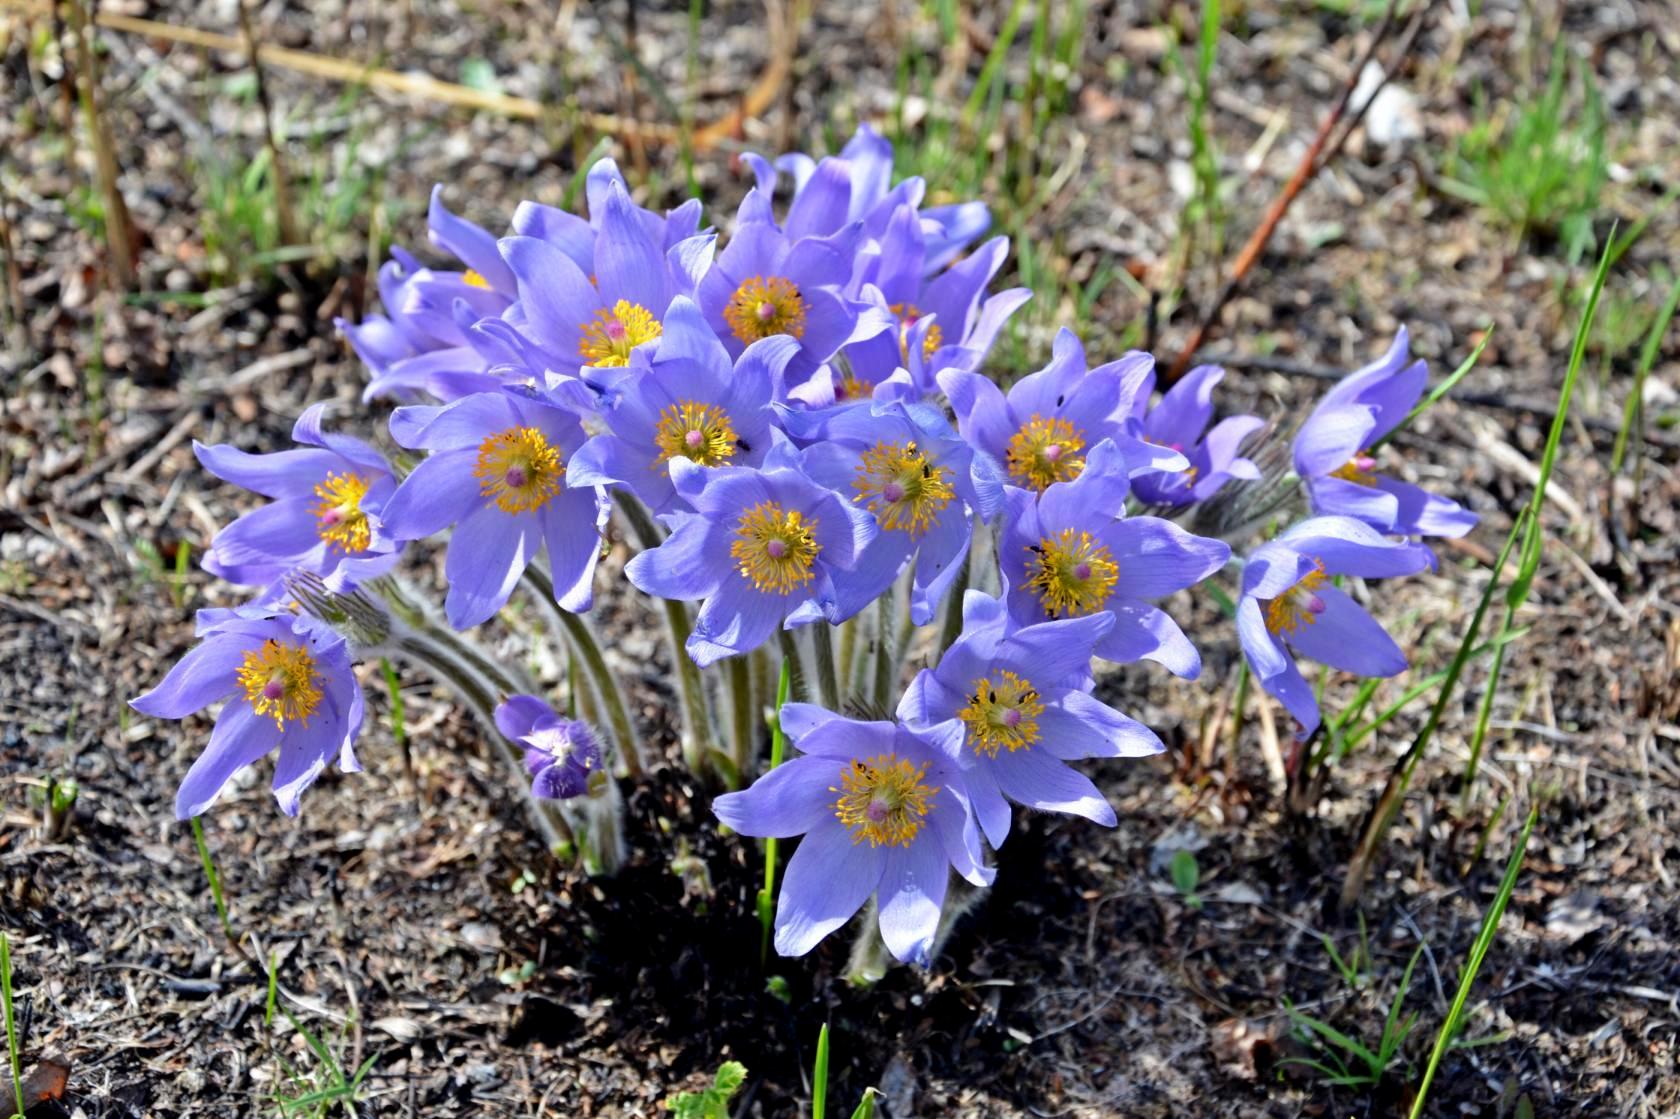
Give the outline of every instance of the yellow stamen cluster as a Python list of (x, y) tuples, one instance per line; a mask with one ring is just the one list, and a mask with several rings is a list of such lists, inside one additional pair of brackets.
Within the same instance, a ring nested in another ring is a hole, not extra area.
[(1321, 561), (1315, 559), (1315, 568), (1304, 576), (1297, 584), (1265, 604), (1265, 623), (1268, 630), (1277, 636), (1293, 634), (1303, 625), (1314, 625), (1324, 605), (1316, 593), (1328, 580)]
[(1036, 593), (1044, 609), (1053, 618), (1088, 615), (1101, 609), (1118, 580), (1119, 568), (1108, 548), (1096, 540), (1090, 532), (1065, 529), (1056, 535), (1043, 537), (1037, 545), (1029, 545), (1027, 585)]
[(1001, 748), (1011, 752), (1032, 747), (1041, 738), (1037, 719), (1045, 709), (1036, 690), (1030, 684), (1011, 671), (999, 670), (975, 681), (969, 703), (957, 714), (968, 727), (968, 742), (975, 752), (995, 758)]
[(311, 510), (317, 521), (317, 532), (320, 539), (348, 553), (360, 553), (368, 548), (371, 534), (368, 517), (359, 505), (369, 489), (370, 481), (358, 475), (333, 472), (313, 488), (318, 500)]
[(857, 492), (853, 501), (866, 504), (884, 529), (906, 531), (913, 537), (919, 537), (930, 528), (937, 516), (955, 499), (947, 468), (931, 464), (915, 442), (892, 444), (882, 442), (864, 453), (852, 486)]
[(560, 453), (537, 427), (522, 426), (506, 429), (489, 436), (481, 443), (474, 472), (480, 483), (481, 495), (493, 498), (502, 511), (513, 514), (525, 513), (542, 508), (560, 492), (563, 483), (564, 465)]
[(468, 269), (462, 276), (462, 280), (466, 285), (482, 289), (489, 290), (491, 286), (484, 276), (475, 270)]
[(701, 465), (715, 466), (727, 463), (737, 452), (736, 434), (727, 413), (719, 406), (688, 401), (668, 406), (663, 412), (655, 433), (655, 443), (661, 453), (654, 467), (661, 470), (671, 458), (685, 457)]
[(852, 833), (854, 844), (868, 840), (871, 846), (909, 846), (923, 827), (933, 797), (941, 788), (924, 784), (927, 763), (917, 765), (890, 753), (883, 753), (865, 760), (852, 760), (841, 773), (841, 786), (830, 786), (830, 791), (839, 794), (836, 804), (836, 816)]
[(286, 720), (291, 719), (303, 726), (322, 700), (321, 675), (315, 671), (315, 660), (305, 647), (269, 639), (260, 648), (247, 651), (235, 678), (255, 712), (272, 718), (279, 729), (284, 730)]
[(731, 552), (741, 575), (751, 581), (757, 590), (786, 595), (812, 581), (814, 564), (821, 547), (814, 536), (816, 521), (797, 511), (786, 511), (776, 502), (762, 502), (739, 516)]
[(580, 326), (579, 353), (586, 365), (598, 367), (621, 367), (628, 364), (631, 352), (638, 346), (661, 337), (662, 325), (644, 306), (619, 299), (610, 310), (603, 308), (597, 311), (591, 321)]
[(847, 401), (861, 400), (873, 396), (874, 384), (861, 378), (849, 368), (841, 374), (840, 383), (836, 391), (836, 400)]
[(1041, 493), (1052, 484), (1077, 478), (1085, 461), (1080, 453), (1085, 447), (1083, 434), (1064, 419), (1046, 419), (1036, 414), (1011, 437), (1006, 453), (1006, 466), (1011, 477), (1017, 484)]
[(773, 335), (786, 334), (798, 338), (803, 335), (806, 321), (806, 305), (796, 285), (784, 277), (754, 276), (741, 284), (724, 308), (723, 315), (738, 339), (748, 344)]
[[(901, 360), (908, 362), (908, 348), (911, 331), (923, 313), (913, 304), (898, 303), (890, 305), (890, 310), (900, 321), (898, 338)], [(942, 332), (939, 325), (936, 323), (929, 326), (923, 338), (922, 349), (924, 360), (932, 357), (942, 343)]]

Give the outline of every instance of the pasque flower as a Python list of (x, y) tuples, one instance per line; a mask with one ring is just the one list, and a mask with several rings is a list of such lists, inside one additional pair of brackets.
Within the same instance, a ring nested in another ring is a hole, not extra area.
[(178, 819), (202, 814), (235, 771), (278, 749), (272, 788), (281, 810), (295, 816), (301, 795), (331, 760), (348, 773), (361, 770), (351, 747), (363, 718), (363, 697), (355, 679), (347, 642), (330, 628), (308, 617), (253, 607), (200, 611), (198, 621), (199, 643), (178, 662), (155, 689), (129, 702), (134, 709), (156, 718), (179, 719), (225, 699), (205, 749), (190, 768), (177, 793), (175, 808)]
[(306, 410), (295, 423), (291, 436), (300, 448), (268, 454), (252, 454), (227, 445), (193, 444), (200, 463), (215, 476), (275, 500), (242, 516), (218, 532), (203, 560), (205, 570), (239, 584), (272, 586), (287, 572), (299, 568), (321, 576), (330, 590), (343, 589), (385, 573), (395, 565), (401, 546), (383, 528), (380, 510), (397, 487), (389, 465), (377, 450), (357, 438), (323, 431), (321, 423), (327, 405), (319, 403)]
[(712, 809), (726, 825), (747, 836), (804, 837), (789, 861), (778, 898), (774, 938), (779, 954), (799, 957), (848, 920), (872, 895), (878, 897), (879, 931), (888, 949), (900, 960), (928, 965), (951, 870), (977, 886), (990, 885), (996, 871), (983, 865), (979, 838), (958, 760), (963, 728), (955, 721), (920, 732), (889, 722), (859, 722), (807, 704), (784, 705), (780, 722), (801, 753), (761, 777), (749, 789), (715, 798)]
[(963, 437), (1004, 464), (1010, 484), (1041, 494), (1050, 485), (1076, 478), (1084, 466), (1088, 452), (1102, 439), (1111, 440), (1122, 456), (1126, 474), (1150, 470), (1183, 470), (1189, 461), (1179, 452), (1142, 441), (1125, 429), (1154, 360), (1145, 353), (1131, 353), (1117, 361), (1089, 370), (1081, 342), (1065, 327), (1055, 337), (1051, 362), (1043, 369), (1018, 380), (1006, 395), (984, 374), (948, 368), (937, 379), (949, 399)]
[(671, 510), (677, 499), (666, 463), (681, 457), (705, 466), (759, 466), (779, 434), (772, 428), (771, 388), (798, 347), (790, 336), (772, 336), (749, 345), (733, 363), (692, 300), (679, 296), (671, 305), (652, 359), (644, 350), (602, 394), (601, 416), (608, 430), (589, 439), (568, 464), (573, 484), (622, 484), (660, 515)]
[(1124, 455), (1106, 439), (1090, 450), (1084, 470), (1073, 481), (1053, 483), (1037, 500), (1030, 491), (1011, 488), (1006, 495), (998, 553), (1004, 595), (1011, 617), (1022, 626), (1057, 618), (1112, 614), (1114, 626), (1097, 639), (1096, 656), (1122, 663), (1150, 658), (1187, 679), (1200, 675), (1200, 656), (1178, 625), (1152, 602), (1193, 585), (1224, 566), (1231, 549), (1221, 541), (1195, 536), (1168, 520), (1143, 516), (1120, 518), (1128, 490)]
[(1313, 513), (1352, 516), (1383, 532), (1404, 535), (1462, 536), (1476, 524), (1477, 516), (1451, 500), (1377, 472), (1380, 464), (1369, 448), (1400, 425), (1420, 398), (1427, 381), (1427, 364), (1409, 360), (1409, 336), (1402, 326), (1384, 357), (1344, 378), (1327, 392), (1296, 434), (1293, 448), (1295, 469), (1305, 483)]
[(838, 622), (845, 619), (834, 588), (834, 572), (851, 568), (878, 531), (873, 515), (814, 482), (798, 468), (796, 453), (785, 443), (772, 449), (761, 468), (700, 466), (686, 458), (672, 459), (668, 466), (678, 495), (693, 512), (679, 509), (665, 518), (673, 531), (661, 545), (638, 554), (626, 567), (626, 575), (639, 590), (665, 599), (704, 600), (685, 648), (702, 668), (725, 657), (751, 652), (779, 629), (819, 620)]
[(925, 405), (875, 404), (867, 402), (809, 413), (790, 412), (784, 419), (790, 433), (810, 444), (800, 455), (805, 472), (817, 483), (845, 496), (874, 516), (881, 529), (850, 569), (832, 573), (839, 614), (850, 617), (888, 590), (906, 563), (915, 561), (910, 607), (913, 622), (927, 624), (958, 574), (969, 550), (975, 516), (990, 521), (1002, 504), (1002, 484), (994, 461), (976, 453), (953, 431), (941, 413)]
[(535, 796), (548, 799), (571, 799), (588, 793), (592, 776), (602, 772), (602, 757), (597, 735), (586, 722), (563, 718), (537, 696), (513, 695), (503, 700), (494, 711), (495, 723), (504, 736), (524, 749), (524, 766), (532, 778), (532, 791)]
[(401, 484), (382, 510), (386, 529), (398, 540), (420, 539), (455, 525), (444, 569), (449, 584), (445, 614), (457, 629), (486, 621), (502, 607), (525, 568), (546, 546), (557, 602), (568, 611), (586, 611), (592, 603), (592, 579), (611, 506), (603, 490), (593, 485), (569, 485), (567, 463), (585, 439), (576, 415), (527, 392), (508, 390), (474, 395), (442, 407), (411, 406), (396, 410), (391, 419), (392, 436), (403, 446), (431, 452)]
[(897, 716), (912, 727), (934, 727), (956, 718), (965, 729), (961, 758), (965, 780), (982, 830), (994, 848), (1005, 842), (1012, 821), (1007, 800), (1037, 809), (1078, 815), (1109, 827), (1117, 822), (1114, 812), (1091, 781), (1065, 763), (1084, 758), (1146, 756), (1164, 749), (1154, 732), (1089, 695), (1091, 659), (1098, 641), (1115, 624), (1112, 615), (1098, 614), (1019, 627), (1012, 625), (1002, 601), (973, 590), (964, 599), (963, 632), (935, 667), (920, 671), (899, 702)]
[(1360, 521), (1346, 516), (1320, 516), (1301, 521), (1273, 540), (1256, 547), (1245, 563), (1236, 620), (1240, 642), (1253, 674), (1265, 690), (1282, 701), (1298, 723), (1298, 736), (1305, 737), (1319, 726), (1319, 714), (1314, 694), (1296, 666), (1295, 656), (1304, 656), (1364, 677), (1392, 677), (1407, 668), (1406, 656), (1376, 620), (1332, 581), (1337, 575), (1377, 578), (1410, 574), (1432, 567), (1434, 560), (1428, 547), (1386, 537)]
[(1208, 499), (1229, 480), (1255, 481), (1262, 475), (1254, 463), (1239, 454), (1243, 440), (1265, 424), (1258, 416), (1242, 415), (1228, 417), (1208, 428), (1213, 416), (1212, 392), (1226, 372), (1220, 366), (1196, 366), (1170, 387), (1152, 409), (1146, 405), (1156, 377), (1152, 369), (1136, 398), (1129, 431), (1144, 441), (1184, 453), (1190, 464), (1180, 472), (1146, 471), (1133, 478), (1132, 491), (1141, 501), (1152, 505), (1181, 506)]

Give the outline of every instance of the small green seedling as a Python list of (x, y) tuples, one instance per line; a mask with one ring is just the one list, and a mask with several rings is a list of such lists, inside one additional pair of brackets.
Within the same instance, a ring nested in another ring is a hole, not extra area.
[(1204, 899), (1196, 892), (1200, 879), (1200, 871), (1198, 862), (1193, 852), (1181, 848), (1173, 854), (1169, 866), (1169, 871), (1173, 884), (1187, 907), (1194, 910), (1203, 909)]
[(681, 1092), (667, 1098), (663, 1103), (674, 1119), (729, 1119), (728, 1103), (744, 1084), (748, 1069), (737, 1061), (726, 1061), (717, 1069), (711, 1086), (698, 1092)]

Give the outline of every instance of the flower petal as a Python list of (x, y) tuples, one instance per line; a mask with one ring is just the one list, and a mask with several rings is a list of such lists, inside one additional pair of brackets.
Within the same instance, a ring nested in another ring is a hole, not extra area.
[(206, 749), (193, 763), (178, 789), (175, 804), (176, 818), (185, 819), (199, 815), (212, 803), (233, 773), (269, 753), (279, 742), (280, 730), (270, 718), (256, 714), (248, 703), (229, 703), (218, 718)]
[(950, 867), (936, 836), (923, 834), (906, 846), (890, 848), (886, 853), (879, 889), (878, 919), (881, 936), (889, 950), (900, 961), (928, 967), (950, 875)]
[(541, 532), (534, 514), (510, 514), (488, 504), (465, 518), (450, 541), (445, 564), (448, 587), (445, 604), (446, 617), (457, 630), (466, 629), (488, 620), (505, 604), (512, 590), (541, 545)]
[(720, 795), (712, 803), (713, 811), (721, 821), (742, 835), (786, 837), (805, 834), (815, 829), (826, 820), (834, 820), (836, 797), (831, 788), (836, 782), (836, 767), (833, 759), (805, 755), (792, 759), (763, 775), (746, 790)]
[(774, 940), (778, 955), (801, 957), (831, 932), (843, 925), (876, 889), (882, 878), (883, 860), (880, 851), (865, 843), (855, 843), (846, 828), (834, 821), (807, 833), (790, 859), (778, 898)]

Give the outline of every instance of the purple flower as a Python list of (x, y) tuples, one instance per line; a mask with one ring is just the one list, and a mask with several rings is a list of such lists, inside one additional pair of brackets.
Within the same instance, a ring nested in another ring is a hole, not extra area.
[(1451, 500), (1376, 472), (1378, 464), (1368, 449), (1402, 422), (1421, 396), (1428, 377), (1425, 361), (1409, 362), (1408, 334), (1402, 326), (1383, 358), (1351, 374), (1330, 389), (1298, 431), (1294, 441), (1294, 469), (1305, 482), (1313, 513), (1350, 515), (1381, 531), (1401, 535), (1463, 536), (1476, 524), (1477, 516)]
[(975, 515), (990, 521), (1002, 504), (1002, 483), (990, 458), (978, 455), (952, 430), (942, 414), (931, 407), (865, 403), (808, 413), (790, 413), (784, 418), (790, 433), (811, 444), (800, 457), (809, 477), (871, 512), (881, 529), (850, 569), (832, 574), (840, 615), (852, 616), (889, 589), (906, 563), (915, 562), (910, 606), (912, 619), (918, 625), (929, 622), (967, 557)]
[(475, 395), (442, 407), (415, 406), (398, 409), (391, 418), (391, 431), (399, 445), (432, 452), (408, 476), (384, 506), (385, 528), (398, 540), (419, 539), (456, 525), (446, 560), (447, 593), (445, 611), (451, 624), (461, 630), (488, 620), (502, 607), (527, 565), (546, 546), (557, 602), (568, 611), (586, 611), (592, 602), (592, 579), (611, 505), (599, 486), (568, 485), (567, 462), (585, 440), (577, 415), (530, 395), (510, 390)]
[[(818, 162), (803, 153), (789, 153), (772, 163), (753, 153), (743, 155), (754, 170), (758, 189), (767, 200), (774, 194), (778, 172), (788, 172), (794, 179), (794, 198), (788, 222), (791, 229), (798, 211), (799, 224), (820, 235), (836, 232), (843, 223), (862, 222), (867, 236), (877, 237), (900, 205), (918, 207), (925, 193), (925, 182), (918, 177), (907, 178), (893, 187), (893, 145), (867, 124), (861, 124), (837, 157)], [(930, 274), (952, 262), (973, 239), (983, 234), (990, 226), (990, 214), (984, 202), (972, 201), (920, 210), (921, 217), (927, 226), (926, 270)]]
[(996, 871), (983, 865), (978, 833), (957, 759), (963, 728), (957, 721), (917, 733), (895, 723), (853, 721), (807, 704), (784, 705), (780, 720), (801, 753), (765, 775), (746, 790), (717, 797), (712, 809), (726, 825), (747, 836), (803, 837), (787, 866), (777, 904), (774, 945), (783, 956), (800, 956), (848, 920), (872, 894), (878, 897), (879, 927), (885, 944), (897, 959), (928, 965), (951, 869), (976, 886), (990, 885)]
[(532, 792), (538, 798), (571, 799), (588, 793), (592, 775), (603, 771), (598, 738), (586, 722), (563, 718), (539, 698), (528, 695), (514, 695), (503, 700), (494, 713), (496, 725), (503, 735), (523, 748), (525, 766), (532, 779)]
[(1350, 516), (1320, 516), (1303, 521), (1251, 552), (1244, 569), (1236, 620), (1240, 641), (1254, 676), (1265, 690), (1282, 701), (1299, 724), (1298, 736), (1304, 738), (1319, 726), (1319, 714), (1313, 691), (1298, 670), (1294, 658), (1300, 654), (1366, 678), (1394, 676), (1407, 667), (1406, 657), (1377, 621), (1330, 580), (1339, 575), (1377, 578), (1411, 574), (1433, 566), (1433, 555), (1426, 546), (1389, 538)]
[(588, 440), (569, 464), (572, 484), (624, 485), (659, 515), (672, 510), (677, 500), (666, 464), (679, 456), (704, 466), (760, 466), (778, 435), (772, 429), (771, 387), (798, 347), (791, 337), (777, 335), (751, 344), (733, 364), (692, 300), (678, 296), (669, 309), (655, 355), (645, 361), (645, 350), (603, 394), (602, 417), (609, 430)]
[(301, 795), (332, 759), (347, 773), (361, 770), (351, 747), (363, 718), (363, 697), (353, 674), (347, 642), (330, 628), (306, 617), (247, 607), (199, 612), (199, 642), (172, 669), (155, 689), (129, 702), (134, 709), (156, 718), (181, 719), (219, 700), (228, 700), (218, 715), (208, 743), (183, 780), (176, 797), (177, 818), (197, 816), (209, 806), (234, 772), (279, 749), (272, 787), (282, 812), (296, 816)]
[[(512, 223), (514, 233), (548, 242), (561, 250), (582, 270), (593, 273), (597, 236), (604, 227), (610, 197), (621, 190), (628, 196), (629, 186), (614, 160), (605, 157), (591, 165), (585, 179), (585, 196), (588, 212), (588, 219), (560, 209), (531, 201), (521, 202), (515, 211)], [(697, 235), (703, 206), (698, 199), (690, 199), (663, 215), (634, 205), (631, 209), (653, 243), (664, 252)]]
[(846, 345), (893, 327), (893, 320), (869, 303), (851, 297), (863, 229), (855, 222), (825, 236), (809, 235), (796, 207), (785, 230), (773, 222), (767, 197), (751, 190), (739, 209), (735, 232), (699, 286), (699, 302), (713, 328), (733, 356), (738, 356), (748, 344), (774, 335), (790, 335), (801, 347), (775, 389), (778, 401), (797, 397), (818, 405), (832, 402), (831, 377), (819, 368)]
[(1006, 395), (983, 374), (950, 368), (939, 375), (938, 383), (948, 396), (964, 438), (1003, 463), (1011, 484), (1040, 493), (1055, 482), (1066, 482), (1079, 475), (1089, 449), (1105, 438), (1112, 441), (1122, 454), (1129, 475), (1148, 470), (1181, 470), (1189, 464), (1181, 453), (1145, 442), (1126, 432), (1126, 422), (1134, 411), (1134, 403), (1153, 368), (1153, 359), (1144, 353), (1130, 353), (1118, 361), (1088, 370), (1081, 342), (1065, 327), (1055, 338), (1052, 360), (1044, 369), (1018, 380)]
[(872, 248), (862, 279), (876, 288), (878, 309), (894, 321), (894, 327), (845, 348), (842, 373), (837, 373), (836, 395), (842, 399), (856, 399), (877, 393), (901, 368), (906, 372), (912, 399), (925, 399), (938, 393), (937, 374), (948, 368), (977, 370), (1008, 318), (1032, 294), (1028, 288), (1015, 288), (985, 299), (985, 288), (1007, 257), (1008, 238), (993, 238), (967, 257), (929, 279), (927, 266), (929, 224), (909, 205), (900, 206)]
[(799, 470), (792, 448), (782, 444), (768, 455), (762, 469), (699, 466), (685, 458), (672, 459), (669, 468), (677, 493), (695, 512), (675, 511), (665, 518), (673, 530), (663, 543), (632, 558), (625, 575), (639, 590), (665, 599), (704, 600), (686, 650), (702, 668), (724, 657), (751, 652), (778, 630), (822, 619), (844, 621), (834, 588), (834, 572), (851, 568), (878, 531), (873, 516), (812, 481)]
[(965, 728), (962, 759), (967, 786), (982, 830), (994, 848), (1002, 845), (1011, 827), (1010, 801), (1042, 810), (1075, 814), (1109, 827), (1117, 824), (1115, 813), (1091, 781), (1065, 763), (1083, 758), (1148, 756), (1164, 749), (1154, 732), (1089, 695), (1089, 667), (1097, 642), (1115, 624), (1112, 615), (1099, 614), (1020, 627), (1011, 626), (1003, 602), (972, 590), (964, 599), (964, 631), (933, 669), (921, 670), (898, 705), (897, 717), (913, 727), (930, 727), (957, 718)]
[(449, 252), (468, 266), (465, 272), (439, 271), (427, 268), (402, 248), (393, 248), (393, 258), (379, 270), (378, 285), (386, 315), (370, 315), (358, 326), (340, 318), (336, 323), (374, 375), (364, 393), (365, 401), (387, 397), (411, 401), (425, 394), (444, 401), (496, 387), (497, 381), (467, 336), (461, 323), (504, 314), (512, 305), (517, 294), (514, 279), (498, 253), (494, 236), (480, 227), (450, 213), (441, 203), (442, 186), (433, 188), (428, 218), (430, 240), (437, 248)]
[(1133, 479), (1132, 492), (1141, 500), (1151, 505), (1182, 506), (1208, 499), (1230, 479), (1257, 480), (1261, 475), (1254, 463), (1238, 454), (1243, 440), (1265, 424), (1258, 416), (1244, 415), (1228, 417), (1207, 430), (1213, 415), (1212, 392), (1226, 372), (1218, 366), (1196, 366), (1167, 390), (1153, 409), (1146, 409), (1155, 378), (1152, 369), (1135, 401), (1129, 432), (1145, 441), (1183, 453), (1189, 461), (1188, 469), (1178, 472), (1143, 472)]
[(393, 569), (401, 546), (385, 532), (380, 511), (397, 486), (385, 457), (362, 440), (321, 430), (326, 405), (320, 402), (306, 410), (296, 423), (291, 437), (302, 448), (268, 454), (251, 454), (227, 445), (193, 444), (200, 463), (218, 477), (275, 500), (246, 514), (217, 533), (203, 561), (204, 569), (238, 584), (271, 586), (290, 570), (301, 569), (322, 576), (330, 590), (343, 590)]
[[(628, 365), (633, 352), (659, 339), (667, 309), (675, 295), (692, 295), (697, 281), (711, 264), (713, 235), (695, 235), (666, 248), (650, 225), (648, 212), (633, 205), (621, 180), (608, 177), (599, 193), (598, 221), (587, 266), (574, 259), (582, 244), (523, 234), (502, 239), (499, 248), (518, 284), (519, 314), (506, 319), (532, 350), (530, 373), (558, 377), (577, 377), (582, 369), (610, 369)], [(559, 211), (545, 211), (539, 224), (529, 209), (524, 212), (526, 228), (548, 230)]]
[(1003, 590), (1011, 618), (1023, 626), (1057, 618), (1112, 614), (1114, 626), (1097, 640), (1095, 655), (1120, 664), (1150, 658), (1189, 680), (1200, 674), (1200, 655), (1175, 622), (1151, 602), (1193, 585), (1224, 566), (1231, 549), (1221, 541), (1192, 535), (1168, 520), (1150, 517), (1119, 518), (1128, 492), (1124, 457), (1107, 439), (1092, 449), (1085, 469), (1074, 481), (1054, 483), (1035, 501), (1032, 492), (1009, 488), (998, 549)]

